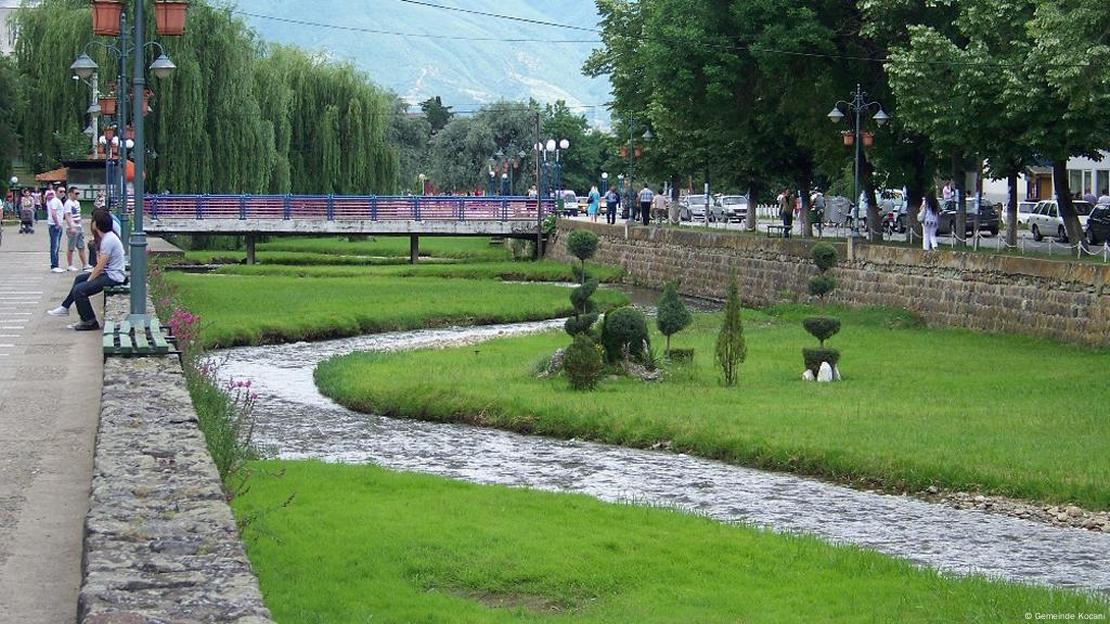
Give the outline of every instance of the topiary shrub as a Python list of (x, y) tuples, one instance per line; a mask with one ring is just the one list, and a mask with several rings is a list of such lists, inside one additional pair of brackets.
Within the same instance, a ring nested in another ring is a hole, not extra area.
[(677, 292), (677, 288), (675, 282), (668, 282), (657, 305), (657, 312), (656, 323), (659, 330), (666, 338), (665, 354), (669, 357), (671, 352), (670, 344), (671, 336), (689, 325), (692, 320), (692, 316)]
[[(835, 368), (839, 359), (839, 352), (833, 349), (825, 349), (825, 342), (840, 331), (841, 326), (840, 319), (823, 315), (803, 319), (803, 325), (807, 332), (819, 340), (820, 349), (803, 348), (803, 356), (806, 367), (816, 376), (822, 362), (827, 362)], [(828, 273), (837, 263), (837, 253), (835, 247), (827, 243), (818, 243), (812, 248), (811, 255), (819, 273), (809, 280), (809, 291), (811, 295), (819, 298), (822, 308), (825, 304), (825, 297), (837, 287), (836, 278)]]
[(818, 373), (822, 362), (828, 362), (834, 369), (838, 363), (840, 355), (839, 351), (834, 349), (822, 348), (803, 348), (803, 357), (805, 362), (806, 368), (812, 372), (815, 377)]
[(819, 340), (822, 348), (824, 347), (824, 342), (840, 331), (841, 324), (840, 320), (834, 317), (824, 316), (817, 316), (805, 318), (803, 324), (806, 330), (812, 335)]
[(738, 286), (735, 274), (733, 274), (730, 281), (722, 325), (715, 346), (715, 356), (717, 364), (721, 368), (723, 381), (726, 386), (732, 386), (736, 383), (739, 372), (739, 366), (746, 358), (746, 342), (744, 338), (742, 320), (740, 314), (741, 304), (738, 292)]
[(606, 314), (602, 325), (601, 342), (604, 349), (606, 360), (612, 364), (623, 360), (626, 351), (629, 357), (638, 358), (642, 357), (645, 343), (649, 340), (646, 318), (642, 312), (630, 306), (625, 306), (612, 311)]
[(579, 280), (580, 286), (571, 291), (570, 297), (573, 308), (573, 316), (566, 321), (564, 328), (569, 335), (574, 336), (588, 332), (597, 319), (596, 306), (590, 299), (598, 287), (598, 280), (589, 277), (585, 268), (585, 261), (593, 256), (597, 249), (598, 239), (594, 233), (586, 230), (574, 230), (567, 238), (566, 244), (569, 253), (580, 260), (580, 265), (573, 267), (575, 276)]
[(568, 235), (566, 242), (567, 252), (581, 261), (584, 267), (585, 261), (593, 257), (596, 252), (599, 241), (597, 235), (588, 230), (575, 230)]
[(568, 347), (563, 355), (562, 365), (571, 389), (583, 391), (594, 389), (601, 377), (604, 367), (601, 348), (586, 334), (582, 333), (575, 336), (572, 344)]

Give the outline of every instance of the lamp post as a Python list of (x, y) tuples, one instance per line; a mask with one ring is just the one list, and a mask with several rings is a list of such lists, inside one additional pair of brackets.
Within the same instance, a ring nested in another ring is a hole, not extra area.
[(501, 184), (500, 195), (504, 196), (509, 194), (509, 177), (508, 173), (501, 173)]
[(422, 173), (418, 175), (418, 179), (421, 185), (421, 195), (423, 196), (427, 194), (426, 182), (427, 176)]
[(862, 145), (861, 138), (861, 116), (864, 111), (869, 111), (873, 106), (877, 111), (872, 118), (878, 126), (883, 126), (889, 120), (880, 103), (866, 100), (867, 93), (862, 91), (861, 87), (858, 83), (850, 101), (838, 101), (827, 116), (833, 123), (837, 123), (844, 119), (845, 115), (841, 110), (841, 105), (845, 106), (853, 116), (852, 143), (854, 147), (853, 189), (854, 197), (853, 220), (851, 234), (852, 239), (859, 238), (859, 197), (860, 193), (859, 186), (860, 162)]
[(554, 189), (558, 198), (562, 190), (561, 183), (561, 164), (560, 155), (563, 150), (569, 149), (570, 145), (569, 139), (548, 139), (545, 143), (545, 152), (553, 152), (555, 156), (553, 167), (554, 167)]
[(601, 172), (601, 187), (600, 192), (603, 196), (607, 193), (608, 189), (608, 177), (609, 177), (607, 172)]
[(486, 191), (487, 196), (492, 196), (494, 193), (494, 187), (495, 173), (491, 168), (488, 172), (487, 193)]
[[(144, 125), (144, 116), (146, 112), (146, 50), (151, 47), (158, 48), (159, 54), (148, 68), (157, 79), (167, 79), (176, 68), (161, 45), (155, 42), (145, 43), (145, 0), (134, 0), (133, 5), (131, 34), (129, 30), (126, 12), (119, 12), (119, 40), (116, 46), (96, 41), (90, 42), (70, 67), (73, 73), (83, 79), (89, 79), (97, 72), (98, 66), (86, 53), (92, 45), (99, 45), (118, 58), (120, 78), (117, 83), (117, 95), (119, 102), (117, 113), (117, 129), (126, 128), (126, 66), (128, 54), (132, 55), (132, 88), (131, 92), (134, 139), (122, 138), (125, 142), (120, 152), (120, 165), (126, 177), (126, 149), (133, 149), (136, 155), (134, 167), (134, 215), (133, 230), (129, 237), (131, 255), (130, 321), (134, 327), (145, 327), (151, 321), (146, 308), (147, 290), (146, 234), (143, 229), (143, 211), (145, 187), (145, 161), (146, 151)], [(168, 24), (161, 19), (157, 21), (159, 34), (181, 35), (182, 29), (167, 29)], [(100, 8), (94, 4), (94, 32), (105, 25), (98, 22)], [(155, 4), (156, 12), (166, 8)], [(126, 202), (121, 208), (126, 214)], [(125, 177), (122, 189), (126, 189)]]

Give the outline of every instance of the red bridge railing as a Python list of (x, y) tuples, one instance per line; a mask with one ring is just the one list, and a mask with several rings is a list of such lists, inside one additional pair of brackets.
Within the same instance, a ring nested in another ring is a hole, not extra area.
[[(522, 196), (488, 197), (423, 196), (364, 196), (240, 195), (147, 195), (145, 203), (150, 219), (243, 220), (251, 219), (351, 221), (358, 220), (381, 221), (535, 221), (537, 217), (537, 199)], [(542, 200), (543, 215), (554, 212), (554, 200)]]

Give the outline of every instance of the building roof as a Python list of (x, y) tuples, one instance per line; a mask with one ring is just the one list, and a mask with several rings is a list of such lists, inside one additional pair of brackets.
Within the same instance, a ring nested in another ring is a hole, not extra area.
[(67, 178), (68, 169), (64, 167), (59, 168), (39, 174), (35, 176), (36, 181), (43, 182), (64, 182)]

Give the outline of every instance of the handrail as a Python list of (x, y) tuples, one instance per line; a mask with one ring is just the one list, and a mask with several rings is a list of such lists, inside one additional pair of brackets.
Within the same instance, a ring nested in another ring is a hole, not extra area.
[[(148, 195), (146, 199), (151, 219), (240, 220), (400, 221), (536, 221), (537, 198), (524, 196), (403, 196), (369, 195), (346, 196), (338, 195), (246, 195), (212, 194), (208, 195)], [(555, 199), (544, 199), (541, 204), (545, 215), (555, 211)]]

